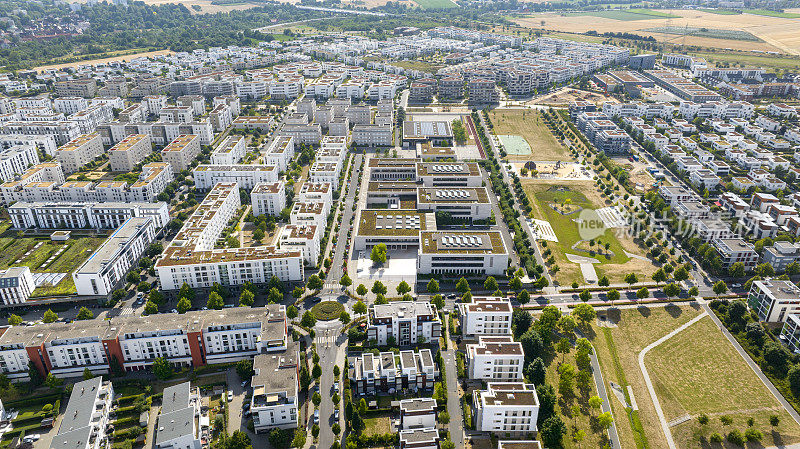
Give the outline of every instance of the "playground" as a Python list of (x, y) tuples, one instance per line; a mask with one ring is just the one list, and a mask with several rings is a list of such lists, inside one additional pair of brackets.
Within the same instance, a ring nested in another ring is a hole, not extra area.
[[(592, 180), (591, 173), (581, 164), (574, 162), (550, 161), (532, 161), (524, 162), (521, 161), (517, 162), (509, 162), (510, 169), (523, 179), (563, 180)], [(527, 173), (523, 176), (523, 168), (527, 169)]]

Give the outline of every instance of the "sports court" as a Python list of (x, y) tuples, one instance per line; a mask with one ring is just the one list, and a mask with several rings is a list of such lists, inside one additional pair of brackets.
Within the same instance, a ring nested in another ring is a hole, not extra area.
[(518, 135), (498, 135), (498, 138), (508, 154), (513, 155), (528, 155), (532, 153), (531, 147), (523, 137)]

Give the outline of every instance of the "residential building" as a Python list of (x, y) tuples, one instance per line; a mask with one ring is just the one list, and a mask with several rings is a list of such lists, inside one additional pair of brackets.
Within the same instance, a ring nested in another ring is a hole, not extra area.
[(725, 239), (715, 240), (711, 242), (720, 255), (725, 270), (735, 263), (740, 262), (744, 264), (746, 272), (755, 269), (758, 262), (758, 254), (753, 246), (747, 242), (739, 238)]
[(415, 392), (421, 390), (432, 390), (435, 382), (440, 374), (430, 349), (422, 349), (416, 352), (412, 350), (402, 351), (398, 354), (391, 352), (383, 352), (377, 355), (367, 352), (349, 358), (349, 362), (353, 368), (348, 370), (353, 394), (360, 396), (372, 396), (382, 394), (394, 394), (403, 392)]
[(497, 382), (506, 381), (524, 381), (523, 370), (525, 355), (520, 342), (514, 342), (512, 335), (494, 336), (480, 335), (477, 344), (467, 344), (466, 349), (466, 355), (468, 375), (469, 379), (478, 379)]
[(185, 382), (163, 389), (162, 403), (156, 427), (155, 446), (158, 449), (202, 449), (200, 418), (201, 400), (199, 388), (192, 388), (190, 382)]
[(366, 331), (368, 340), (373, 341), (380, 346), (405, 346), (435, 340), (441, 336), (441, 323), (436, 312), (435, 306), (428, 302), (416, 301), (399, 301), (381, 305), (371, 305), (369, 311)]
[(507, 298), (495, 297), (474, 297), (472, 303), (458, 303), (457, 307), (462, 334), (465, 336), (487, 336), (510, 335), (512, 332), (512, 309), (511, 302)]
[(153, 203), (119, 203), (115, 202), (99, 203), (85, 202), (65, 203), (36, 203), (18, 202), (7, 208), (14, 229), (115, 229), (120, 227), (124, 222), (133, 217), (151, 217), (156, 228), (161, 230), (170, 220), (167, 204), (163, 202)]
[(39, 159), (37, 147), (32, 145), (17, 145), (4, 149), (0, 149), (0, 181), (4, 182), (14, 181), (16, 177), (24, 173), (30, 167), (39, 163)]
[(536, 433), (539, 408), (539, 402), (534, 385), (521, 382), (491, 382), (487, 384), (486, 390), (477, 390), (473, 392), (474, 425), (476, 430), (507, 436), (531, 435)]
[(89, 449), (100, 449), (108, 447), (111, 436), (106, 434), (114, 393), (111, 382), (105, 381), (100, 376), (91, 379), (82, 381), (73, 385), (71, 394), (57, 432), (50, 444), (50, 448)]
[(191, 162), (201, 153), (201, 144), (199, 136), (191, 134), (181, 134), (171, 141), (167, 146), (162, 149), (161, 153), (163, 161), (170, 164), (174, 173), (180, 173), (181, 171), (189, 169)]
[(400, 428), (405, 430), (414, 429), (421, 429), (436, 428), (437, 401), (431, 398), (412, 398), (410, 399), (403, 399), (399, 401), (400, 415)]
[(126, 137), (115, 145), (109, 151), (109, 163), (112, 171), (119, 172), (129, 172), (134, 170), (134, 166), (143, 160), (153, 152), (150, 136), (143, 134), (134, 134)]
[(299, 385), (298, 381), (299, 357), (297, 343), (292, 342), (286, 350), (280, 353), (264, 354), (255, 355), (253, 366), (255, 373), (250, 381), (253, 391), (250, 410), (252, 414), (255, 433), (265, 433), (275, 428), (285, 429), (298, 427), (299, 419)]
[(321, 228), (316, 225), (300, 225), (290, 224), (283, 227), (278, 238), (278, 244), (280, 248), (298, 250), (302, 252), (305, 263), (312, 267), (318, 264), (320, 253)]
[(84, 165), (93, 160), (104, 153), (102, 140), (96, 132), (79, 136), (57, 149), (56, 154), (56, 158), (61, 164), (62, 168), (67, 175), (76, 172), (81, 169)]
[(770, 264), (776, 272), (783, 272), (789, 264), (800, 261), (800, 244), (783, 241), (778, 241), (773, 244), (773, 246), (765, 247), (762, 257), (763, 262)]
[(269, 183), (260, 183), (256, 184), (251, 193), (251, 202), (254, 216), (265, 215), (277, 216), (286, 206), (286, 198), (285, 181), (281, 180), (280, 181)]
[(0, 270), (0, 302), (6, 305), (19, 304), (26, 302), (36, 287), (35, 282), (29, 267), (25, 266), (19, 267), (11, 267), (5, 270)]
[(357, 146), (368, 146), (372, 147), (377, 146), (391, 146), (393, 143), (393, 130), (391, 125), (367, 124), (356, 124), (352, 130), (352, 136), (353, 144)]
[(784, 322), (789, 315), (800, 312), (800, 288), (790, 281), (774, 279), (766, 279), (752, 282), (747, 302), (750, 309), (753, 310), (761, 321), (770, 322)]
[(244, 158), (246, 151), (246, 146), (244, 136), (238, 136), (230, 135), (223, 140), (212, 152), (210, 161), (212, 165), (232, 165), (237, 164)]
[(200, 164), (193, 171), (193, 175), (195, 183), (195, 187), (200, 190), (207, 190), (212, 188), (219, 183), (237, 183), (239, 187), (248, 190), (253, 190), (258, 183), (274, 183), (278, 181), (278, 169), (276, 166), (256, 164), (214, 165)]
[(266, 164), (276, 166), (279, 172), (286, 172), (295, 154), (294, 143), (294, 138), (290, 136), (277, 136), (271, 143), (267, 149), (265, 155), (265, 160)]

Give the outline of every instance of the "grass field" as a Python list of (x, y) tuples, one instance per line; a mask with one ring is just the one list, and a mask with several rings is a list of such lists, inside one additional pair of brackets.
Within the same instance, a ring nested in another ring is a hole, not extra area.
[(742, 12), (749, 14), (765, 16), (791, 19), (795, 19), (800, 18), (800, 14), (796, 13), (782, 12), (775, 11), (762, 9), (746, 9)]
[(701, 52), (688, 52), (694, 56), (699, 56), (705, 58), (710, 63), (718, 62), (739, 63), (748, 66), (771, 68), (775, 68), (796, 69), (800, 68), (800, 57), (785, 55), (777, 55), (761, 56), (736, 53), (727, 53), (717, 52), (713, 53)]
[(404, 61), (393, 61), (388, 64), (413, 70), (418, 70), (430, 73), (436, 73), (444, 65), (430, 63), (425, 61), (415, 60), (408, 60)]
[(714, 39), (749, 41), (761, 41), (758, 37), (748, 32), (740, 30), (733, 30), (689, 27), (669, 26), (650, 28), (641, 31), (653, 33), (667, 34), (671, 35), (684, 36), (682, 35)]
[(713, 14), (724, 15), (737, 15), (741, 13), (738, 11), (722, 9), (714, 9), (698, 8), (695, 10), (699, 11)]
[(450, 0), (414, 0), (414, 2), (424, 9), (445, 9), (454, 8), (458, 6)]
[(571, 160), (566, 148), (558, 142), (546, 125), (539, 112), (534, 110), (521, 110), (517, 109), (511, 110), (495, 109), (489, 114), (496, 134), (522, 136), (533, 150), (533, 154), (525, 155), (508, 155), (509, 160), (566, 161)]
[(571, 15), (580, 16), (589, 16), (624, 21), (652, 20), (653, 19), (680, 18), (677, 15), (644, 9), (628, 9), (626, 10), (615, 10), (589, 11), (573, 13)]
[(374, 417), (364, 418), (365, 429), (362, 432), (363, 435), (382, 435), (390, 432), (390, 416), (378, 416)]
[[(613, 382), (627, 390), (626, 386), (630, 385), (639, 410), (628, 415), (622, 403), (609, 391), (610, 400), (622, 447), (627, 448), (641, 447), (662, 448), (667, 446), (652, 403), (646, 389), (643, 377), (638, 365), (638, 353), (649, 344), (698, 315), (700, 309), (688, 306), (681, 307), (673, 306), (652, 308), (643, 306), (633, 309), (611, 309), (599, 314), (607, 316), (616, 327), (607, 327), (593, 326), (593, 341), (606, 383)], [(625, 396), (630, 401), (626, 392)]]
[[(546, 220), (551, 224), (558, 238), (558, 243), (548, 242), (546, 249), (550, 250), (560, 270), (554, 275), (560, 285), (568, 285), (575, 281), (579, 283), (585, 282), (578, 265), (567, 260), (566, 253), (587, 257), (593, 257), (600, 262), (593, 265), (599, 277), (607, 276), (612, 283), (621, 282), (627, 273), (634, 273), (641, 279), (648, 278), (656, 269), (650, 262), (628, 257), (624, 251), (636, 254), (642, 253), (635, 243), (627, 237), (620, 238), (611, 230), (606, 230), (604, 234), (595, 240), (597, 244), (592, 248), (585, 242), (579, 246), (585, 249), (598, 249), (602, 246), (602, 253), (591, 254), (571, 248), (581, 240), (578, 224), (573, 220), (579, 216), (578, 212), (566, 215), (556, 211), (550, 206), (554, 204), (561, 206), (568, 198), (570, 207), (595, 209), (609, 205), (603, 198), (591, 182), (571, 182), (567, 185), (553, 181), (549, 182), (524, 182), (525, 191), (531, 199), (535, 217)], [(557, 187), (567, 187), (568, 191), (553, 191)], [(608, 250), (603, 247), (606, 243), (610, 244)]]

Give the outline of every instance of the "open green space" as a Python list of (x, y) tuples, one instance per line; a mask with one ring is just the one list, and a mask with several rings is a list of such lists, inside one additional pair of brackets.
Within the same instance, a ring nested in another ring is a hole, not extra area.
[(498, 135), (499, 138), (504, 148), (509, 155), (530, 155), (532, 152), (530, 146), (525, 139), (517, 135)]
[(574, 16), (588, 16), (604, 18), (623, 21), (629, 21), (648, 20), (664, 18), (679, 18), (681, 17), (667, 13), (645, 9), (637, 9), (619, 10), (585, 11), (572, 13), (570, 14)]
[(707, 28), (686, 27), (676, 26), (664, 26), (645, 29), (641, 31), (674, 35), (683, 36), (683, 35), (707, 38), (728, 40), (751, 41), (756, 42), (762, 40), (749, 32), (738, 30), (721, 29)]
[(414, 2), (424, 9), (445, 9), (454, 8), (458, 6), (450, 0), (414, 0)]
[(364, 430), (362, 431), (362, 435), (382, 435), (386, 434), (390, 432), (390, 418), (389, 413), (385, 415), (375, 416), (363, 419), (365, 426)]
[(338, 319), (342, 311), (344, 311), (344, 306), (340, 303), (336, 301), (323, 301), (313, 306), (311, 312), (318, 320), (327, 321)]
[[(692, 447), (715, 431), (724, 435), (734, 429), (744, 432), (747, 428), (746, 419), (751, 417), (759, 422), (752, 427), (762, 432), (766, 446), (794, 443), (800, 441), (800, 426), (793, 422), (782, 407), (715, 325), (710, 317), (705, 317), (650, 351), (644, 359), (667, 421), (689, 414), (694, 418), (703, 414), (713, 417), (706, 426), (688, 422), (681, 431), (676, 442), (684, 447)], [(770, 415), (779, 415), (783, 424), (782, 429), (773, 429), (769, 422)], [(737, 424), (723, 425), (720, 416), (729, 416), (738, 420)]]
[(765, 16), (791, 19), (795, 19), (800, 18), (800, 14), (796, 13), (792, 13), (775, 11), (763, 9), (744, 9), (743, 12), (749, 14)]
[(734, 64), (740, 64), (746, 66), (780, 69), (800, 69), (800, 57), (787, 55), (756, 55), (736, 53), (711, 52), (688, 52), (693, 56), (697, 56), (705, 58), (712, 66), (717, 62), (724, 62)]
[[(19, 237), (15, 231), (9, 230), (6, 224), (0, 233), (0, 269), (6, 269), (12, 266), (26, 266), (35, 272), (56, 272), (67, 273), (75, 270), (104, 241), (104, 237), (75, 237), (63, 242), (55, 242), (46, 237)], [(54, 259), (49, 259), (64, 247), (67, 247)]]
[(718, 9), (700, 8), (695, 9), (698, 11), (714, 14), (723, 15), (737, 15), (742, 13), (739, 11), (724, 9)]
[(420, 60), (406, 60), (402, 61), (393, 61), (388, 64), (411, 70), (417, 70), (429, 73), (435, 73), (441, 68), (445, 66)]
[(494, 133), (498, 135), (513, 135), (522, 137), (534, 151), (528, 154), (508, 154), (509, 160), (565, 161), (571, 160), (567, 150), (555, 137), (549, 129), (538, 111), (532, 110), (506, 109), (496, 109), (490, 112), (490, 117)]

